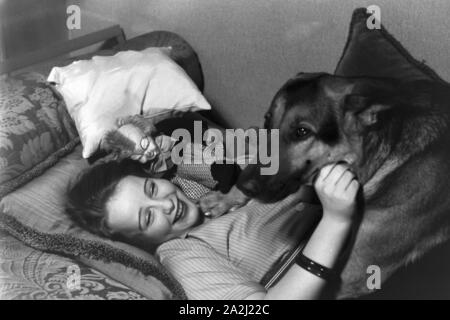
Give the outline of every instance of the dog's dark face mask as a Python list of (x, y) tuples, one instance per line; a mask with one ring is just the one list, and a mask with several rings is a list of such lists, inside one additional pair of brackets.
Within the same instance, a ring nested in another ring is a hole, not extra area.
[(237, 185), (246, 195), (268, 201), (276, 201), (295, 191), (302, 184), (311, 184), (319, 171), (325, 165), (342, 161), (348, 163), (357, 174), (364, 175), (360, 168), (363, 161), (363, 133), (371, 126), (375, 124), (377, 119), (376, 113), (384, 109), (380, 104), (375, 104), (363, 93), (375, 84), (321, 73), (307, 74), (303, 73), (288, 81), (275, 96), (270, 108), (265, 117), (265, 129), (279, 129), (279, 172), (269, 177), (260, 175), (260, 165), (252, 165), (239, 180)]

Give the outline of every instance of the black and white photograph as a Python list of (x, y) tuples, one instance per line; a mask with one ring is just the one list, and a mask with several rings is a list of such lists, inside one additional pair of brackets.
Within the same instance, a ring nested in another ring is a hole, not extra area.
[(435, 0), (0, 0), (0, 300), (170, 300), (175, 304), (166, 311), (179, 318), (276, 318), (282, 310), (275, 300), (450, 300), (450, 82), (450, 1)]

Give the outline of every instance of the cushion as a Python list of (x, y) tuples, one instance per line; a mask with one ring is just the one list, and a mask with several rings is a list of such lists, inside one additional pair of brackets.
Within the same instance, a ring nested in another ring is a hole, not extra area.
[(390, 78), (416, 80), (424, 80), (443, 81), (436, 72), (410, 55), (408, 51), (381, 25), (381, 29), (368, 29), (366, 23), (369, 15), (366, 8), (359, 8), (354, 11), (350, 26), (347, 41), (344, 50), (335, 70), (335, 74), (348, 77), (355, 76), (385, 77)]
[(95, 56), (89, 60), (76, 61), (65, 67), (57, 67), (53, 68), (48, 78), (49, 82), (55, 83), (55, 87), (63, 96), (70, 114), (75, 121), (83, 146), (83, 157), (88, 158), (96, 152), (107, 132), (118, 128), (117, 121), (130, 116), (141, 114), (147, 117), (159, 116), (167, 113), (206, 110), (211, 108), (209, 104), (185, 71), (170, 58), (168, 51), (161, 48), (148, 48), (141, 51), (122, 51), (110, 57), (103, 57)]
[(32, 72), (28, 72), (16, 76), (0, 79), (0, 198), (5, 194), (38, 175), (51, 166), (62, 156), (70, 152), (79, 141), (76, 129), (65, 107), (64, 101), (53, 92), (51, 87), (47, 84), (43, 75)]

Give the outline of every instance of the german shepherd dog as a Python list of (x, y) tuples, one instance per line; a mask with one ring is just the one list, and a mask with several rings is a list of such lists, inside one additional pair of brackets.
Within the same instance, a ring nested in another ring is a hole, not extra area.
[(260, 165), (249, 165), (241, 174), (237, 183), (228, 194), (212, 193), (203, 198), (200, 203), (203, 210), (218, 210), (220, 214), (232, 207), (243, 205), (251, 196), (266, 201), (275, 201), (296, 190), (302, 184), (312, 183), (315, 175), (325, 165), (342, 161), (347, 162), (363, 187), (361, 191), (362, 207), (361, 220), (354, 235), (351, 247), (342, 264), (341, 285), (336, 294), (337, 298), (348, 298), (370, 293), (366, 285), (368, 265), (378, 265), (381, 270), (381, 281), (385, 280), (396, 270), (419, 257), (434, 247), (450, 238), (450, 105), (450, 87), (442, 83), (423, 81), (407, 82), (381, 78), (348, 78), (322, 73), (301, 73), (282, 86), (275, 96), (265, 117), (265, 129), (279, 129), (280, 170), (274, 176), (263, 176), (259, 174)]

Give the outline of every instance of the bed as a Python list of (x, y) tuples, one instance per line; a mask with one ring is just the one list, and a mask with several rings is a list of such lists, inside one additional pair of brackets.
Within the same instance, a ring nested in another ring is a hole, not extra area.
[[(0, 299), (186, 299), (183, 289), (178, 283), (151, 254), (120, 242), (109, 241), (89, 233), (75, 226), (64, 212), (64, 194), (68, 181), (89, 164), (81, 155), (80, 139), (61, 98), (48, 85), (46, 78), (52, 66), (64, 66), (75, 60), (88, 58), (94, 55), (111, 55), (123, 50), (141, 50), (148, 47), (172, 46), (171, 57), (185, 70), (201, 91), (204, 85), (201, 66), (196, 53), (186, 41), (174, 33), (162, 31), (151, 32), (127, 41), (120, 26), (114, 26), (106, 29), (1, 63), (0, 97), (1, 101), (0, 164)], [(71, 56), (70, 52), (91, 46), (96, 43), (102, 43), (100, 50), (79, 56)], [(178, 120), (185, 124), (197, 119), (205, 120), (204, 115), (189, 115)], [(192, 188), (201, 190), (201, 186), (192, 181)], [(188, 185), (189, 177), (182, 177)]]

